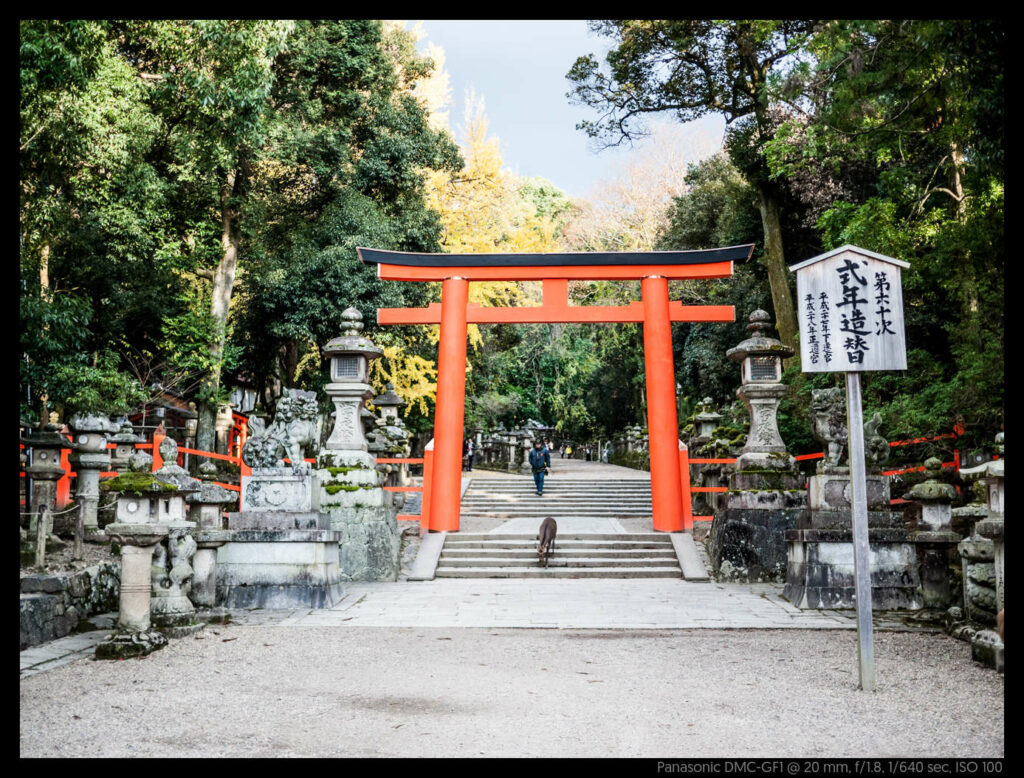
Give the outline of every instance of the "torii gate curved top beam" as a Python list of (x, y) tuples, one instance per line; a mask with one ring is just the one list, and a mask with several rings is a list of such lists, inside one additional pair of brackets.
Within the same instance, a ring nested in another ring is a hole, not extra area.
[[(655, 530), (672, 531), (690, 529), (683, 506), (677, 443), (678, 422), (675, 401), (675, 380), (671, 335), (671, 321), (735, 321), (733, 306), (685, 306), (668, 301), (668, 280), (729, 277), (734, 263), (751, 258), (753, 243), (716, 249), (693, 251), (504, 254), (432, 254), (356, 248), (362, 262), (376, 265), (380, 280), (442, 281), (442, 303), (418, 309), (379, 309), (379, 324), (440, 324), (437, 395), (429, 520), (430, 530), (458, 531), (464, 406), (467, 323), (643, 322), (644, 336), (653, 520)], [(542, 306), (502, 308), (468, 304), (469, 281), (499, 281), (543, 280)], [(568, 280), (641, 280), (642, 301), (625, 306), (570, 306), (568, 298)]]

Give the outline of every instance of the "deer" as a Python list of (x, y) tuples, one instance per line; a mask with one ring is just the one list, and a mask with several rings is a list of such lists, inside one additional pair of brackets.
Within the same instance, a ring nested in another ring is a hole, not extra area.
[(557, 528), (556, 521), (551, 517), (547, 517), (543, 521), (540, 527), (537, 539), (539, 542), (538, 550), (539, 563), (547, 567), (550, 556), (554, 551)]

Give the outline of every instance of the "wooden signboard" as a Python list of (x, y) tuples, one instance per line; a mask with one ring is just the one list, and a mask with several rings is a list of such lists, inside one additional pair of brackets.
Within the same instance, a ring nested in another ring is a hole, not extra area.
[(900, 269), (909, 267), (909, 263), (853, 246), (848, 245), (794, 265), (791, 269), (797, 274), (802, 372), (845, 372), (851, 495), (851, 511), (855, 576), (860, 689), (870, 692), (875, 688), (869, 542), (860, 372), (872, 370), (905, 370), (907, 366)]
[(790, 267), (796, 273), (800, 335), (801, 367), (803, 372), (854, 372), (885, 370), (903, 370), (907, 369), (901, 278), (901, 269), (909, 267), (909, 263), (852, 246), (845, 246)]

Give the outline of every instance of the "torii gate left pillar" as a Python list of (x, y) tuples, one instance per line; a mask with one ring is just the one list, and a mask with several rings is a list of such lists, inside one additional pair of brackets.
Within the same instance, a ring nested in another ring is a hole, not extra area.
[[(672, 352), (671, 321), (735, 321), (733, 306), (686, 306), (668, 301), (668, 278), (712, 278), (732, 275), (732, 261), (749, 259), (752, 244), (705, 251), (569, 254), (482, 255), (418, 254), (358, 248), (362, 261), (378, 264), (378, 276), (383, 280), (442, 281), (442, 302), (423, 309), (379, 309), (379, 324), (440, 324), (436, 409), (429, 528), (436, 531), (458, 531), (468, 323), (643, 322), (653, 518), (653, 529), (670, 532), (690, 529), (680, 475), (674, 368)], [(517, 308), (485, 308), (468, 303), (468, 281), (543, 280), (543, 305)], [(567, 285), (569, 280), (641, 280), (642, 302), (622, 306), (569, 306)]]

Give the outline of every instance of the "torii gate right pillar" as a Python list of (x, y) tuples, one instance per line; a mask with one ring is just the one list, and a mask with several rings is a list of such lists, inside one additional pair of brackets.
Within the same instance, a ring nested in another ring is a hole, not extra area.
[(645, 360), (649, 453), (651, 480), (653, 527), (655, 531), (676, 532), (683, 530), (682, 486), (680, 478), (678, 444), (678, 425), (675, 390), (675, 381), (667, 278), (650, 275), (642, 279), (641, 286), (644, 315), (643, 327)]

